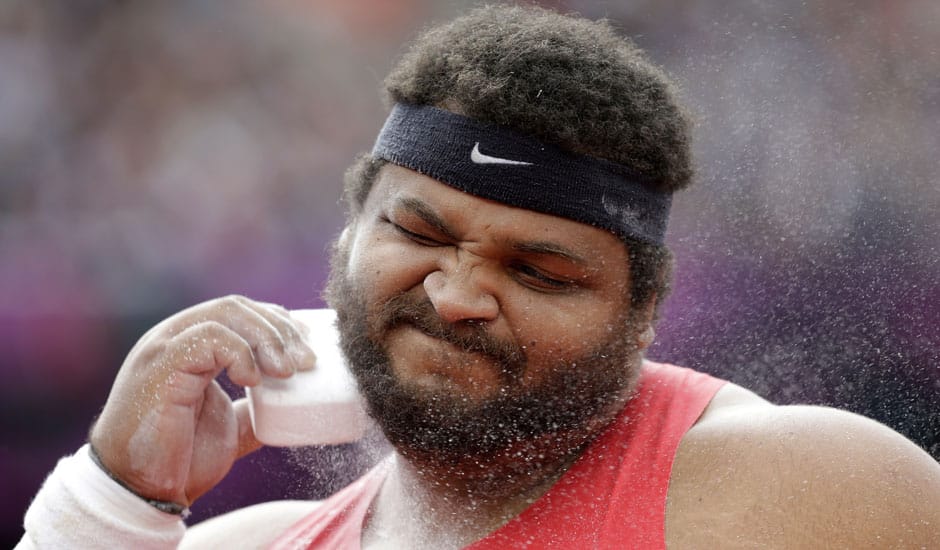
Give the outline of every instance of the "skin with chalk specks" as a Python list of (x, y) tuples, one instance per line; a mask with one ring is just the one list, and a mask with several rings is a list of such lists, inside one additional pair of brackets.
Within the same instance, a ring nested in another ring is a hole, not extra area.
[[(676, 457), (667, 499), (666, 538), (669, 548), (909, 548), (931, 547), (940, 525), (940, 470), (928, 455), (886, 427), (853, 414), (817, 407), (777, 407), (730, 383), (717, 394), (697, 424), (685, 436)], [(467, 498), (467, 490), (481, 487), (461, 469), (439, 469), (415, 457), (399, 460), (377, 499), (364, 532), (363, 548), (458, 548), (491, 532), (545, 491), (559, 474), (543, 468), (504, 499)], [(184, 547), (232, 543), (263, 546), (318, 504), (286, 502), (252, 507), (207, 522), (188, 531)], [(417, 365), (406, 365), (403, 351), (396, 369), (404, 380), (427, 380), (424, 385), (445, 393), (454, 386), (471, 388), (478, 399), (485, 399), (499, 384), (486, 361), (461, 365), (482, 371), (478, 377), (439, 376), (451, 367), (436, 364), (434, 348), (452, 346), (409, 331), (392, 338), (416, 346)], [(451, 188), (400, 171), (398, 176), (384, 182), (387, 197), (403, 189), (422, 190), (421, 198), (433, 206), (448, 206), (445, 221), (461, 226), (462, 213), (487, 210), (496, 215), (513, 209), (471, 197), (454, 196)], [(390, 247), (385, 262), (357, 264), (355, 249), (349, 258), (352, 272), (385, 275), (370, 292), (392, 294), (421, 282), (410, 275), (420, 262), (394, 262), (394, 233), (380, 235), (378, 245)], [(488, 279), (465, 280), (452, 298), (474, 296)], [(373, 235), (365, 223), (344, 236), (353, 243)], [(568, 465), (563, 461), (555, 465), (562, 470)], [(403, 249), (415, 244), (399, 241)], [(439, 205), (434, 198), (449, 197)], [(549, 227), (542, 236), (554, 235)]]
[(243, 400), (233, 403), (214, 379), (225, 368), (231, 381), (249, 387), (260, 382), (262, 374), (283, 378), (296, 371), (312, 368), (316, 359), (303, 340), (303, 328), (295, 325), (284, 308), (251, 301), (242, 297), (232, 296), (204, 303), (174, 315), (150, 330), (133, 348), (122, 366), (102, 413), (91, 432), (90, 441), (108, 469), (141, 496), (187, 506), (221, 480), (229, 470), (235, 459), (260, 447), (251, 430), (247, 406)]

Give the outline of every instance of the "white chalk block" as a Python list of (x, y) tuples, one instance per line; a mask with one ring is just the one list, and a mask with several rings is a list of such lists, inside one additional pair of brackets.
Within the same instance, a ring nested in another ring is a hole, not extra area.
[(299, 372), (286, 379), (265, 377), (260, 385), (247, 389), (252, 426), (258, 440), (267, 445), (287, 447), (293, 446), (338, 444), (353, 442), (363, 437), (369, 422), (352, 376), (347, 369), (339, 345), (338, 333), (335, 326), (335, 311), (327, 309), (314, 310), (296, 310), (291, 312), (293, 317), (309, 327), (309, 344), (316, 355), (316, 365), (312, 371)]

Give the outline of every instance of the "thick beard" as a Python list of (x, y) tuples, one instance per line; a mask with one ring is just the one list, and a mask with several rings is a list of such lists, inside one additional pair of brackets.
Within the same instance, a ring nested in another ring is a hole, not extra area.
[[(326, 297), (337, 313), (341, 345), (369, 411), (390, 442), (403, 454), (431, 458), (439, 462), (463, 462), (469, 458), (483, 462), (498, 458), (509, 450), (516, 452), (527, 448), (535, 453), (546, 444), (566, 446), (549, 454), (573, 452), (599, 432), (598, 419), (605, 425), (616, 411), (614, 407), (624, 401), (638, 375), (639, 355), (632, 342), (628, 311), (609, 336), (581, 356), (558, 361), (536, 387), (522, 388), (519, 384), (526, 367), (525, 352), (514, 345), (496, 340), (481, 327), (462, 327), (458, 330), (442, 322), (427, 299), (401, 294), (393, 297), (370, 319), (362, 290), (348, 276), (348, 250), (336, 247)], [(495, 396), (474, 401), (447, 391), (433, 391), (407, 385), (395, 376), (388, 354), (381, 344), (382, 338), (391, 328), (409, 325), (452, 344), (464, 352), (480, 354), (499, 368), (503, 386)]]

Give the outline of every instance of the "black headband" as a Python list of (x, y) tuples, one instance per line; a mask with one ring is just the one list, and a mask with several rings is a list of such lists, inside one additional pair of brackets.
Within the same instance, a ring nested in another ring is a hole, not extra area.
[(643, 178), (625, 166), (589, 156), (574, 154), (498, 126), (483, 124), (452, 112), (429, 106), (395, 104), (379, 135), (372, 151), (373, 156), (414, 170), (467, 193), (509, 205), (570, 219), (608, 230), (621, 238), (630, 238), (654, 244), (663, 244), (671, 200), (671, 194), (654, 191), (646, 186)]

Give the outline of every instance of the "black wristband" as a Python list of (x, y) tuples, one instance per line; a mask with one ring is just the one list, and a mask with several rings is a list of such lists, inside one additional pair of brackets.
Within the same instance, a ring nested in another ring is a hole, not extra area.
[(134, 495), (162, 512), (187, 518), (191, 513), (188, 507), (182, 505), (174, 502), (151, 499), (139, 494), (111, 472), (102, 462), (99, 455), (94, 446), (88, 443), (89, 454), (95, 464), (110, 478), (122, 487)]

